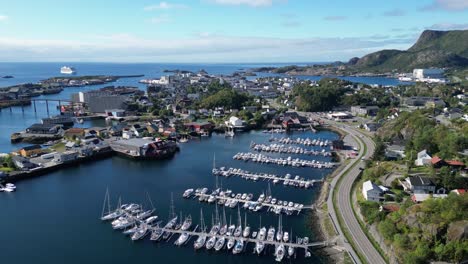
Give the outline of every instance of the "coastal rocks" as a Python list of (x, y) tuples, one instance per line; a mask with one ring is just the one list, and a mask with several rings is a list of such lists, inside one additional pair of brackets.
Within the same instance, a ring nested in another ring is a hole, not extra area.
[(447, 231), (447, 240), (450, 241), (458, 241), (468, 239), (468, 220), (463, 220), (461, 221), (457, 221), (450, 224)]

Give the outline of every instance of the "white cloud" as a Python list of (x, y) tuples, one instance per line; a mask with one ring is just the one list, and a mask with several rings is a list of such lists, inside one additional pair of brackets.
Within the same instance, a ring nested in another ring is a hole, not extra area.
[(467, 9), (468, 9), (468, 1), (466, 0), (434, 0), (434, 2), (430, 5), (426, 6), (421, 9), (424, 11), (437, 10), (441, 9), (449, 11), (463, 11)]
[(174, 9), (184, 9), (188, 8), (188, 6), (184, 4), (172, 3), (165, 2), (163, 1), (158, 4), (154, 5), (151, 5), (144, 7), (145, 12), (146, 11), (163, 10)]
[(374, 39), (369, 37), (365, 38), (318, 38), (292, 39), (257, 37), (239, 37), (205, 34), (182, 39), (148, 39), (136, 37), (128, 34), (119, 34), (91, 38), (86, 41), (81, 40), (40, 40), (0, 37), (0, 50), (5, 51), (0, 54), (0, 61), (105, 61), (128, 62), (283, 62), (306, 61), (324, 61), (347, 60), (351, 57), (364, 55), (370, 52), (386, 48), (408, 48), (414, 39)]
[(149, 21), (153, 24), (162, 24), (170, 22), (171, 20), (168, 15), (159, 15), (161, 16), (152, 17)]
[(0, 22), (1, 22), (5, 21), (9, 19), (9, 17), (5, 15), (0, 15)]
[(247, 5), (253, 7), (261, 7), (270, 6), (273, 4), (273, 0), (211, 0), (214, 2), (218, 4), (227, 5)]
[(438, 23), (440, 24), (435, 24), (429, 27), (428, 28), (428, 29), (441, 30), (464, 30), (468, 29), (468, 24), (464, 24), (446, 23)]

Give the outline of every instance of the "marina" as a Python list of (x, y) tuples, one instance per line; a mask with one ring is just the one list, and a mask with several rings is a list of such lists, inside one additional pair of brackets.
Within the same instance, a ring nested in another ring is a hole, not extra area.
[[(208, 230), (204, 223), (204, 219), (202, 209), (200, 212), (200, 224), (192, 228), (192, 219), (190, 215), (183, 220), (177, 216), (172, 211), (170, 220), (161, 228), (162, 220), (153, 225), (151, 219), (157, 219), (157, 216), (152, 216), (153, 210), (149, 210), (145, 211), (140, 205), (134, 203), (130, 204), (118, 205), (117, 209), (103, 213), (100, 219), (103, 221), (110, 221), (114, 230), (122, 230), (123, 235), (129, 235), (131, 240), (135, 241), (140, 240), (150, 235), (150, 240), (154, 242), (169, 242), (174, 236), (178, 236), (173, 245), (180, 246), (184, 246), (188, 244), (193, 237), (197, 237), (193, 244), (194, 249), (198, 250), (202, 249), (220, 251), (224, 249), (231, 251), (235, 255), (247, 252), (249, 244), (255, 244), (252, 253), (259, 255), (268, 253), (267, 247), (274, 248), (274, 256), (276, 261), (279, 262), (286, 258), (297, 258), (299, 249), (303, 250), (305, 258), (311, 257), (310, 248), (324, 247), (335, 244), (330, 241), (324, 241), (310, 242), (308, 237), (296, 237), (294, 240), (287, 231), (283, 232), (281, 217), (280, 215), (277, 229), (270, 225), (267, 233), (266, 227), (259, 227), (258, 230), (251, 233), (251, 228), (246, 219), (243, 226), (239, 210), (238, 213), (238, 221), (237, 225), (227, 224), (226, 217), (224, 211), (222, 220), (216, 212), (216, 220), (213, 221), (212, 227)], [(106, 206), (106, 201), (109, 202), (108, 194), (106, 194), (103, 211)], [(109, 210), (111, 205), (107, 205)]]
[(322, 169), (329, 169), (334, 167), (334, 163), (330, 162), (325, 162), (313, 160), (307, 160), (296, 158), (295, 159), (290, 156), (286, 158), (281, 158), (283, 157), (276, 158), (261, 154), (258, 154), (250, 152), (245, 153), (243, 152), (239, 152), (232, 157), (236, 160), (248, 161), (265, 164), (273, 164), (285, 166), (302, 167), (308, 167)]
[(235, 176), (240, 177), (244, 179), (255, 181), (261, 180), (274, 182), (272, 183), (276, 184), (280, 184), (280, 182), (285, 186), (289, 186), (303, 188), (307, 189), (313, 187), (315, 183), (323, 181), (319, 180), (307, 180), (297, 175), (293, 178), (291, 174), (287, 174), (283, 177), (274, 174), (262, 173), (254, 173), (238, 168), (231, 168), (227, 169), (223, 167), (218, 168), (213, 168), (213, 175), (217, 176), (230, 177)]
[(287, 154), (301, 154), (305, 155), (316, 156), (320, 155), (323, 156), (328, 157), (332, 156), (332, 153), (323, 149), (321, 151), (315, 150), (310, 150), (299, 147), (285, 146), (286, 145), (276, 144), (259, 144), (252, 142), (250, 147), (254, 150), (260, 152), (273, 152)]
[(299, 215), (302, 210), (307, 209), (314, 209), (313, 205), (304, 206), (304, 204), (297, 203), (291, 202), (293, 201), (280, 200), (268, 194), (263, 193), (259, 195), (257, 199), (254, 199), (254, 195), (250, 193), (233, 193), (232, 190), (226, 190), (224, 191), (219, 188), (209, 193), (208, 188), (200, 188), (196, 189), (187, 189), (183, 194), (183, 198), (191, 198), (198, 199), (198, 201), (219, 205), (231, 208), (241, 207), (244, 209), (256, 212), (262, 211), (265, 207), (267, 212), (278, 214), (282, 214), (291, 215), (295, 213)]

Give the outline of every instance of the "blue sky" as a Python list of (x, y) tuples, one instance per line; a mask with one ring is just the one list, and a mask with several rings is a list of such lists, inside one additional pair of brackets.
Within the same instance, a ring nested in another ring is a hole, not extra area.
[(140, 0), (131, 1), (125, 0), (102, 1), (90, 0), (69, 1), (57, 0), (18, 0), (12, 1), (0, 0), (0, 61), (95, 61), (128, 62), (305, 62), (347, 60), (354, 56), (361, 56), (374, 51), (386, 48), (407, 49), (424, 29), (468, 29), (468, 0), (425, 0), (411, 1), (393, 0), (389, 1), (365, 0), (352, 1), (346, 0), (173, 0), (162, 1)]

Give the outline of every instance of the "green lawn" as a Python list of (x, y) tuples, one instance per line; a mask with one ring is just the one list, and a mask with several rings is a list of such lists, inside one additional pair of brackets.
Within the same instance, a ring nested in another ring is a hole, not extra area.
[(16, 170), (14, 168), (6, 167), (0, 167), (0, 171), (6, 172), (10, 172)]

